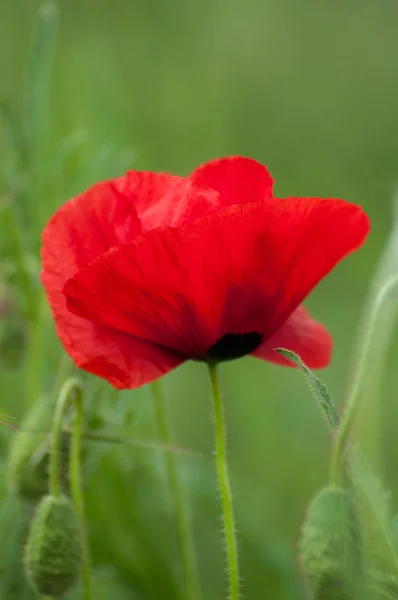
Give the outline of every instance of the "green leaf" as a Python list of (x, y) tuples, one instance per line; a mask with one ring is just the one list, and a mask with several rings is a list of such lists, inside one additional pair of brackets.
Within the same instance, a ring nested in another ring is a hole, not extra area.
[[(398, 574), (398, 558), (394, 546), (391, 529), (390, 493), (385, 490), (380, 479), (374, 475), (364, 456), (357, 447), (352, 449), (348, 461), (348, 470), (350, 478), (360, 495), (365, 515), (364, 521), (371, 532), (372, 544), (380, 550), (380, 555), (383, 565)], [(278, 352), (297, 366), (305, 376), (324, 416), (333, 430), (338, 428), (340, 421), (339, 413), (334, 405), (326, 387), (303, 362), (299, 356), (293, 352), (279, 347)]]
[(33, 40), (29, 71), (29, 81), (27, 87), (26, 110), (26, 131), (31, 161), (44, 137), (48, 120), (48, 103), (53, 61), (55, 36), (58, 19), (58, 6), (54, 3), (49, 1), (42, 3), (39, 9), (35, 34)]
[(328, 486), (321, 489), (310, 504), (302, 529), (299, 545), (300, 559), (311, 590), (315, 600), (351, 600), (363, 598), (363, 543), (361, 525), (357, 512), (356, 502), (351, 490), (333, 486)]
[(377, 549), (383, 567), (393, 570), (397, 576), (398, 573), (398, 558), (396, 550), (394, 546), (393, 534), (391, 525), (392, 521), (391, 508), (391, 493), (384, 489), (383, 485), (380, 479), (374, 475), (370, 467), (362, 453), (355, 447), (351, 452), (349, 457), (348, 464), (349, 475), (361, 498), (364, 512), (363, 521), (371, 532), (372, 542), (372, 547)]
[(314, 396), (318, 403), (325, 418), (332, 429), (336, 429), (340, 422), (340, 417), (336, 408), (326, 387), (304, 363), (298, 355), (292, 351), (282, 348), (277, 348), (276, 351), (296, 365), (304, 375), (312, 391)]
[(392, 575), (388, 573), (381, 572), (375, 571), (367, 571), (368, 588), (378, 594), (377, 597), (386, 598), (393, 600), (397, 598), (398, 592), (398, 579)]
[(392, 519), (390, 525), (391, 536), (394, 547), (397, 552), (398, 552), (398, 514), (395, 514)]
[(0, 148), (1, 151), (9, 154), (11, 149), (14, 151), (17, 159), (19, 169), (23, 169), (26, 165), (27, 161), (27, 156), (25, 140), (17, 114), (11, 104), (4, 99), (0, 99), (0, 123), (4, 132), (4, 147)]

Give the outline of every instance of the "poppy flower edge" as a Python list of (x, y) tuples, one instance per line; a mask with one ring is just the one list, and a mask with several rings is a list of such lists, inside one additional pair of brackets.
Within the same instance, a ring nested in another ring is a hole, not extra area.
[(333, 348), (333, 342), (332, 337), (323, 324), (312, 318), (308, 311), (302, 306), (298, 306), (281, 327), (277, 330), (273, 336), (258, 347), (252, 354), (253, 356), (282, 366), (295, 367), (294, 363), (286, 358), (276, 351), (277, 347), (287, 348), (299, 355), (306, 365), (311, 369), (321, 369), (325, 368), (330, 364)]
[(145, 342), (96, 325), (87, 320), (74, 316), (67, 308), (62, 289), (66, 281), (95, 258), (113, 247), (129, 242), (159, 219), (159, 215), (168, 216), (163, 211), (164, 190), (173, 191), (173, 209), (178, 209), (181, 219), (189, 220), (184, 215), (184, 206), (190, 204), (190, 214), (193, 219), (196, 210), (211, 211), (218, 198), (217, 194), (181, 177), (147, 172), (135, 172), (132, 182), (132, 172), (128, 172), (124, 177), (97, 183), (88, 190), (61, 206), (51, 218), (43, 231), (41, 256), (42, 260), (41, 280), (46, 292), (55, 323), (57, 334), (66, 350), (78, 367), (106, 379), (117, 388), (137, 387), (162, 375), (180, 364), (181, 358)]
[(218, 158), (202, 164), (191, 173), (190, 178), (199, 184), (215, 190), (220, 194), (222, 207), (260, 202), (273, 196), (273, 186), (274, 182), (267, 168), (256, 160), (239, 156), (229, 156), (231, 157)]

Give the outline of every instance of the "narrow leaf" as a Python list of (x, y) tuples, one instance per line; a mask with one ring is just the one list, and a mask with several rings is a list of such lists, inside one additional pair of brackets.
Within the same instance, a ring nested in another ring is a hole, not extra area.
[[(398, 574), (398, 557), (394, 545), (391, 527), (390, 493), (385, 490), (380, 479), (374, 475), (363, 454), (358, 448), (353, 448), (349, 454), (348, 463), (348, 473), (350, 478), (361, 498), (363, 507), (366, 513), (366, 525), (372, 529), (373, 538), (377, 538), (376, 544), (379, 549), (384, 566)], [(299, 356), (293, 352), (279, 347), (278, 352), (298, 367), (305, 376), (316, 399), (326, 419), (333, 430), (338, 428), (340, 421), (339, 413), (334, 405), (326, 387), (303, 362)]]
[(380, 594), (384, 597), (389, 598), (392, 600), (396, 599), (398, 595), (398, 579), (394, 576), (388, 573), (371, 570), (367, 574), (370, 584), (374, 589), (378, 589)]
[(19, 120), (13, 108), (10, 103), (3, 99), (0, 102), (0, 121), (5, 135), (3, 136), (5, 140), (4, 147), (0, 149), (5, 152), (10, 152), (10, 147), (13, 149), (17, 157), (18, 163), (18, 168), (23, 169), (26, 165), (27, 159), (25, 141)]
[[(89, 430), (82, 433), (83, 439), (90, 441), (114, 445), (119, 444), (131, 445), (145, 449), (161, 451), (195, 457), (200, 457), (205, 456), (199, 451), (193, 449), (185, 448), (175, 445), (164, 444), (155, 440), (145, 439), (124, 435), (115, 435)], [(42, 439), (43, 436), (49, 436), (40, 447), (39, 455), (45, 454), (49, 448), (50, 436), (50, 430), (45, 430), (31, 429), (20, 427), (8, 420), (16, 420), (12, 417), (6, 416), (6, 420), (0, 420), (0, 428), (4, 427), (33, 438), (38, 438)], [(71, 433), (70, 428), (66, 427), (62, 430), (65, 436), (69, 436)]]
[(58, 18), (58, 9), (55, 3), (49, 1), (43, 3), (39, 9), (36, 31), (34, 36), (29, 71), (29, 80), (27, 88), (26, 109), (26, 122), (28, 145), (31, 156), (35, 154), (43, 138), (48, 120), (48, 103), (55, 35)]
[(340, 419), (339, 413), (334, 405), (327, 388), (305, 364), (299, 356), (292, 351), (282, 348), (277, 348), (276, 351), (289, 360), (299, 368), (306, 378), (315, 398), (320, 406), (321, 410), (329, 425), (332, 429), (336, 429), (339, 425)]
[(366, 515), (365, 521), (368, 527), (372, 528), (372, 537), (377, 539), (371, 544), (380, 551), (380, 556), (385, 567), (393, 570), (398, 576), (398, 558), (394, 544), (391, 526), (392, 519), (391, 510), (391, 493), (384, 489), (383, 485), (380, 479), (374, 475), (370, 467), (362, 453), (357, 448), (353, 448), (349, 456), (348, 467), (350, 477), (353, 483), (360, 495)]

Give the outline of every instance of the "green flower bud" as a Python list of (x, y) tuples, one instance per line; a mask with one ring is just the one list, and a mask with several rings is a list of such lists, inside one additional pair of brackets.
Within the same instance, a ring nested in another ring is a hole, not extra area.
[(301, 561), (315, 600), (350, 600), (363, 598), (361, 591), (364, 579), (363, 572), (363, 551), (360, 525), (353, 497), (349, 491), (338, 487), (328, 487), (323, 489), (316, 495), (309, 508), (306, 519), (302, 528), (302, 535), (299, 545)]
[(25, 572), (29, 581), (38, 594), (48, 595), (53, 598), (59, 598), (66, 594), (79, 578), (81, 559), (81, 545), (80, 547), (78, 525), (73, 505), (70, 500), (63, 496), (59, 497), (48, 495), (41, 499), (32, 522), (25, 548), (24, 559)]
[[(49, 454), (51, 439), (49, 432), (51, 428), (53, 413), (52, 404), (46, 399), (40, 399), (30, 412), (21, 426), (21, 431), (15, 433), (11, 443), (8, 457), (6, 474), (7, 484), (10, 491), (27, 501), (36, 501), (48, 493), (48, 478)], [(66, 484), (67, 473), (68, 437), (65, 436), (64, 445), (66, 451), (62, 453), (63, 461), (60, 468)]]

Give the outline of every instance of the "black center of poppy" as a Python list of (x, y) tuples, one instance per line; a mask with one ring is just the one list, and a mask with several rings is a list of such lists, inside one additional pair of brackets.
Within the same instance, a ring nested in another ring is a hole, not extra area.
[(206, 356), (207, 360), (218, 362), (236, 359), (244, 356), (250, 353), (254, 350), (262, 343), (263, 335), (257, 332), (248, 332), (250, 333), (238, 334), (226, 334), (221, 338), (207, 351)]

